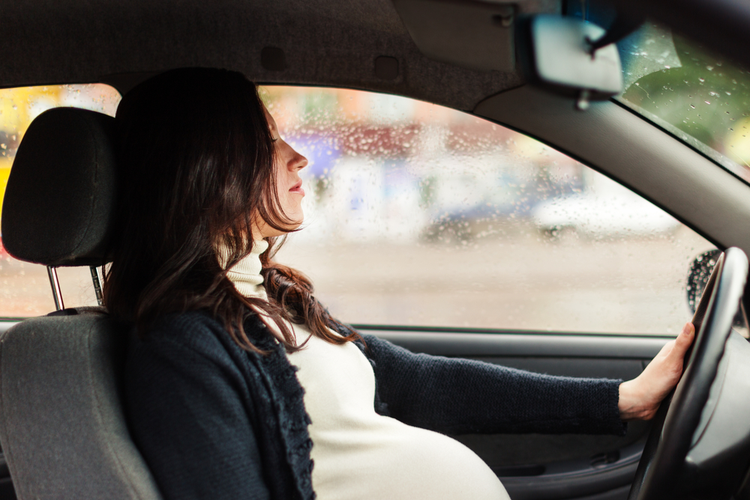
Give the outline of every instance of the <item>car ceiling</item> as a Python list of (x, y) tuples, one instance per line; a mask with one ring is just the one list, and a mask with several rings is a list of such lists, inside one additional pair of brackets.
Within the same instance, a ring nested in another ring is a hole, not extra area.
[[(2, 87), (59, 83), (111, 82), (122, 91), (147, 75), (175, 67), (192, 66), (222, 67), (241, 71), (256, 81), (295, 84), (323, 84), (397, 93), (469, 111), (485, 97), (521, 85), (523, 80), (514, 69), (506, 70), (466, 68), (427, 57), (420, 51), (391, 0), (211, 0), (22, 0), (0, 4), (0, 35), (4, 55), (0, 83)], [(513, 3), (517, 14), (560, 11), (559, 0), (520, 0)], [(487, 23), (491, 25), (493, 5), (503, 7), (500, 3), (439, 1), (438, 5), (462, 9), (487, 9)], [(264, 67), (261, 58), (262, 50), (268, 46), (284, 52), (284, 70)], [(396, 77), (377, 75), (374, 61), (381, 56), (396, 58), (399, 68)], [(498, 39), (459, 48), (470, 60), (472, 53), (491, 49)], [(428, 13), (433, 10), (420, 6), (418, 0), (397, 0), (400, 10), (419, 9)], [(441, 31), (439, 13), (432, 16), (440, 37), (452, 37), (460, 41), (462, 32)]]

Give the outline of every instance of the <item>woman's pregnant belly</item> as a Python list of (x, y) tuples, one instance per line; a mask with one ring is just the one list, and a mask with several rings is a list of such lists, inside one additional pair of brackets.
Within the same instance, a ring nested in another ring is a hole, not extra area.
[(313, 430), (313, 486), (320, 500), (349, 499), (431, 499), (499, 500), (508, 498), (506, 491), (491, 469), (471, 450), (454, 439), (435, 432), (409, 426), (388, 417), (375, 416), (372, 421), (353, 426)]
[[(320, 500), (345, 500), (365, 499), (378, 500), (419, 499), (442, 500), (499, 500), (508, 499), (505, 489), (490, 468), (471, 450), (454, 439), (435, 432), (410, 426), (391, 418), (378, 415), (374, 410), (375, 377), (368, 360), (353, 343), (334, 345), (313, 336), (303, 349), (289, 355), (290, 362), (298, 367), (297, 377), (305, 391), (304, 402), (312, 423), (308, 428), (313, 444), (311, 454), (314, 464), (312, 475), (313, 488)], [(305, 338), (310, 334), (295, 324), (297, 338)]]

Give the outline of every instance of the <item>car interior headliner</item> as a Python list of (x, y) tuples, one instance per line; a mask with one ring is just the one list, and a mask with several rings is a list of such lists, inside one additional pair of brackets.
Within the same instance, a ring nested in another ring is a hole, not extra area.
[[(521, 85), (523, 81), (516, 70), (474, 69), (438, 61), (422, 54), (391, 0), (216, 0), (209, 2), (201, 0), (87, 0), (27, 0), (0, 3), (0, 37), (5, 54), (0, 75), (0, 86), (7, 87), (39, 84), (109, 82), (122, 91), (147, 75), (175, 67), (192, 66), (222, 67), (241, 71), (255, 81), (294, 84), (322, 84), (397, 93), (470, 111), (485, 97)], [(520, 0), (513, 2), (516, 14), (560, 11), (560, 0)], [(381, 56), (396, 58), (399, 68), (396, 76), (376, 74), (375, 59)], [(261, 53), (267, 47), (283, 50), (283, 69), (262, 64)], [(504, 6), (496, 2), (443, 2), (439, 3), (468, 8)], [(509, 38), (461, 48), (467, 53), (485, 50), (497, 43), (508, 43)], [(439, 37), (460, 39), (466, 32), (445, 30)], [(408, 6), (417, 0), (401, 0), (395, 3)], [(492, 22), (490, 11), (486, 22)]]

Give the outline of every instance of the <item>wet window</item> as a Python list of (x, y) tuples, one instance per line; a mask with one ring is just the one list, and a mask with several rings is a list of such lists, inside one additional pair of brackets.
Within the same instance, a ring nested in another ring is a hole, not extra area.
[[(305, 191), (305, 229), (291, 236), (278, 258), (312, 276), (320, 300), (339, 318), (352, 323), (620, 333), (674, 333), (689, 316), (684, 285), (692, 258), (714, 247), (685, 226), (631, 192), (573, 160), (521, 134), (459, 112), (413, 100), (379, 94), (332, 89), (265, 87), (261, 91), (285, 138), (311, 161), (302, 172)], [(0, 129), (3, 135), (0, 159), (0, 194), (4, 188), (15, 151), (31, 118), (51, 106), (76, 105), (113, 114), (120, 96), (110, 87), (96, 85), (30, 88), (0, 91)], [(45, 267), (15, 261), (0, 249), (0, 317), (24, 317), (48, 313), (54, 308)], [(59, 269), (66, 307), (96, 304), (88, 269)]]
[(262, 95), (287, 141), (311, 161), (303, 171), (305, 223), (303, 230), (290, 236), (278, 259), (307, 273), (316, 285), (317, 297), (342, 321), (371, 324), (569, 331), (601, 333), (675, 333), (690, 317), (684, 288), (691, 259), (714, 246), (652, 204), (605, 177), (529, 137), (460, 112), (417, 101), (356, 91), (306, 88), (265, 87)]
[[(0, 89), (0, 209), (15, 153), (27, 128), (33, 119), (47, 109), (60, 106), (71, 106), (85, 108), (113, 115), (120, 98), (117, 90), (105, 85), (67, 85), (6, 89)], [(54, 307), (49, 280), (44, 266), (25, 263), (12, 258), (2, 247), (2, 237), (0, 233), (0, 317), (5, 318), (27, 317), (49, 313)], [(60, 268), (58, 271), (66, 307), (96, 305), (96, 300), (88, 268)]]
[(618, 43), (623, 64), (625, 92), (618, 100), (694, 147), (746, 180), (750, 182), (750, 73), (735, 66), (731, 62), (704, 49), (700, 46), (653, 23), (647, 23), (639, 31)]

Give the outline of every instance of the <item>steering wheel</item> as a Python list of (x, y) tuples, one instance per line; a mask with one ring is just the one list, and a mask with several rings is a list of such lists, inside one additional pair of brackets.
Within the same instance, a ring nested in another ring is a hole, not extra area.
[(748, 260), (743, 251), (737, 248), (729, 248), (719, 259), (708, 282), (692, 320), (697, 333), (693, 346), (687, 354), (682, 377), (672, 394), (663, 400), (654, 420), (627, 500), (666, 500), (679, 497), (679, 487), (682, 475), (685, 470), (685, 459), (693, 444), (693, 437), (701, 422), (702, 411), (708, 399), (735, 318), (738, 312), (748, 271)]

